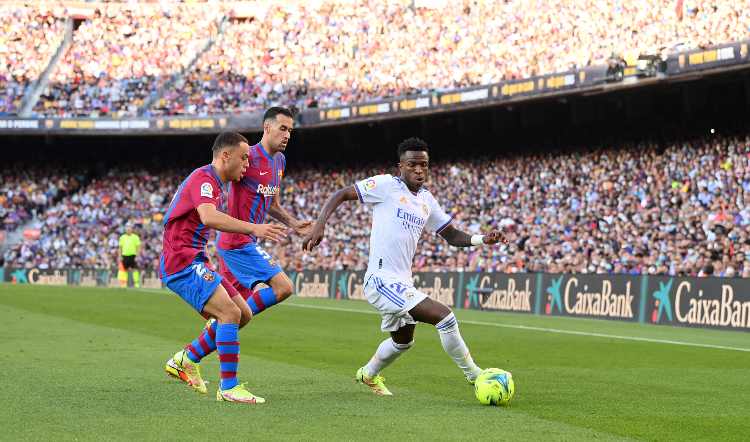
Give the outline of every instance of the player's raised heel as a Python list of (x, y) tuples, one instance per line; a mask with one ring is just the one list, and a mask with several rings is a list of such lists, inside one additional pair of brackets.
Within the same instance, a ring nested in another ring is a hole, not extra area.
[(385, 396), (392, 396), (392, 394), (384, 384), (385, 378), (379, 375), (372, 377), (366, 376), (364, 372), (364, 366), (358, 369), (355, 377), (355, 381), (363, 384), (369, 387), (376, 395)]
[(194, 363), (188, 358), (184, 350), (179, 350), (172, 358), (168, 360), (165, 366), (165, 370), (167, 374), (184, 382), (200, 393), (205, 394), (207, 393), (207, 389), (205, 383), (201, 377), (199, 364)]
[(244, 383), (237, 385), (231, 389), (225, 390), (218, 389), (216, 395), (217, 401), (221, 401), (236, 402), (250, 404), (261, 404), (265, 403), (265, 399), (254, 395), (247, 390)]

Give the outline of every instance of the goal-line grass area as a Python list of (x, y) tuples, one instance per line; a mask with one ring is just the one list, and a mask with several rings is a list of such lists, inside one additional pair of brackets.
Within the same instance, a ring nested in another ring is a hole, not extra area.
[(454, 363), (444, 354), (433, 326), (418, 325), (414, 347), (383, 373), (394, 397), (377, 397), (353, 381), (355, 370), (366, 362), (385, 335), (379, 331), (379, 316), (364, 302), (295, 298), (261, 314), (241, 331), (240, 380), (269, 402), (255, 406), (215, 402), (218, 360), (212, 355), (203, 362), (203, 376), (210, 381), (208, 395), (199, 395), (164, 374), (164, 361), (198, 334), (204, 322), (175, 295), (165, 291), (9, 285), (0, 285), (0, 356), (5, 380), (0, 398), (0, 439), (226, 439), (445, 440), (603, 440), (619, 439), (682, 440), (745, 440), (750, 432), (750, 334), (590, 320), (456, 310), (462, 333), (476, 361), (483, 367), (499, 367), (513, 372), (517, 393), (510, 408), (480, 406)]

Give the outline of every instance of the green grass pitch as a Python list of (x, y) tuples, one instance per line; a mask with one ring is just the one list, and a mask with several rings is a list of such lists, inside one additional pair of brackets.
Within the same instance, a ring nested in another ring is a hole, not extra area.
[(3, 376), (0, 398), (0, 440), (175, 440), (180, 439), (297, 440), (747, 440), (750, 436), (750, 333), (686, 329), (622, 323), (457, 310), (462, 333), (479, 365), (512, 370), (518, 391), (510, 408), (480, 406), (454, 363), (442, 351), (436, 331), (430, 325), (417, 326), (415, 347), (384, 372), (394, 398), (377, 397), (353, 381), (355, 370), (366, 362), (385, 335), (379, 332), (379, 316), (364, 302), (293, 298), (257, 317), (241, 333), (240, 381), (247, 381), (251, 391), (268, 399), (266, 405), (250, 406), (215, 402), (218, 361), (213, 355), (203, 362), (203, 376), (210, 381), (208, 396), (197, 394), (164, 374), (164, 361), (198, 333), (204, 322), (175, 295), (167, 292), (109, 289), (0, 285), (0, 360)]

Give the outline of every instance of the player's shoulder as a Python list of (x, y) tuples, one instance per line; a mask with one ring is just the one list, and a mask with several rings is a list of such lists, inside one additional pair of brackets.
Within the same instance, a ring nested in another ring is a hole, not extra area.
[(204, 165), (193, 170), (188, 177), (188, 181), (193, 181), (198, 180), (204, 178), (211, 178), (213, 181), (213, 175), (211, 172), (211, 165)]
[(285, 163), (286, 159), (284, 153), (282, 152), (277, 152), (273, 155), (273, 159), (277, 161), (281, 161)]
[(366, 178), (362, 181), (365, 189), (369, 191), (378, 188), (382, 188), (386, 189), (390, 187), (397, 186), (399, 185), (399, 179), (389, 174), (379, 174)]
[(221, 184), (212, 169), (212, 165), (206, 165), (194, 170), (189, 177), (185, 186), (196, 187), (200, 187), (201, 193), (210, 194), (216, 189), (221, 188)]
[(437, 200), (431, 191), (426, 187), (422, 186), (418, 192), (417, 196), (425, 200), (437, 202)]

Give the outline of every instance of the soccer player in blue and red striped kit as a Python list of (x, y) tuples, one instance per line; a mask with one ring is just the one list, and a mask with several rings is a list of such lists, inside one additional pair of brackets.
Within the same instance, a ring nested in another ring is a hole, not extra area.
[[(259, 143), (250, 147), (249, 167), (240, 180), (232, 185), (229, 193), (228, 212), (231, 216), (253, 223), (264, 223), (268, 214), (303, 237), (310, 232), (312, 222), (296, 219), (279, 204), (279, 197), (282, 178), (284, 174), (286, 163), (284, 152), (290, 138), (294, 123), (292, 111), (283, 107), (271, 107), (265, 113), (263, 119), (263, 136)], [(217, 240), (220, 273), (245, 299), (254, 316), (289, 297), (293, 290), (291, 279), (284, 273), (276, 260), (262, 248), (255, 236), (239, 233), (221, 233)], [(256, 289), (258, 283), (263, 283), (269, 287)]]
[(202, 356), (215, 348), (219, 354), (221, 378), (216, 400), (246, 403), (264, 403), (264, 399), (251, 394), (237, 379), (240, 346), (238, 334), (240, 318), (250, 314), (248, 306), (225, 279), (212, 269), (204, 252), (210, 229), (226, 232), (240, 233), (274, 241), (283, 240), (285, 228), (269, 224), (254, 224), (231, 217), (219, 210), (225, 207), (227, 187), (230, 181), (237, 181), (243, 176), (249, 164), (249, 144), (243, 136), (237, 133), (226, 132), (217, 137), (212, 148), (213, 157), (211, 164), (196, 169), (180, 185), (164, 218), (163, 252), (160, 261), (160, 276), (168, 288), (176, 293), (199, 313), (217, 319), (195, 341), (168, 361), (167, 372), (183, 380), (199, 392), (206, 393), (207, 389), (200, 375), (199, 362)]

